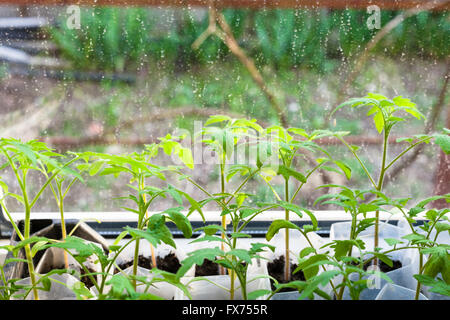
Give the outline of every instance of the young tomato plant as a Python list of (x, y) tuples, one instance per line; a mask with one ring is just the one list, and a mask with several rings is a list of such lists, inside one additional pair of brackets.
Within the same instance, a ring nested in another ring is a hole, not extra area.
[[(442, 196), (434, 196), (421, 201), (408, 210), (401, 210), (408, 224), (411, 233), (402, 237), (412, 246), (416, 246), (419, 251), (419, 267), (418, 274), (414, 275), (417, 281), (415, 300), (419, 299), (422, 284), (431, 287), (430, 292), (437, 293), (443, 295), (450, 296), (450, 253), (449, 255), (450, 245), (447, 243), (441, 243), (437, 240), (441, 234), (450, 233), (450, 228), (449, 217), (450, 209), (446, 208), (440, 209), (425, 209), (426, 206), (436, 200), (444, 199), (450, 203), (450, 193)], [(420, 213), (426, 220), (418, 227), (414, 226), (417, 222)], [(404, 243), (400, 239), (398, 243)], [(396, 241), (391, 245), (397, 245)]]
[[(32, 210), (40, 198), (42, 194), (57, 176), (71, 175), (83, 180), (77, 172), (69, 167), (77, 158), (72, 159), (64, 164), (60, 164), (57, 159), (62, 157), (62, 155), (55, 153), (43, 143), (35, 140), (24, 143), (16, 139), (8, 139), (2, 138), (0, 141), (0, 153), (6, 161), (3, 167), (9, 167), (13, 173), (19, 188), (19, 193), (10, 192), (6, 183), (0, 181), (0, 186), (5, 194), (0, 203), (14, 229), (21, 241), (26, 241), (30, 238)], [(9, 197), (15, 199), (23, 206), (24, 214), (24, 226), (23, 233), (18, 228), (6, 206), (4, 201)], [(36, 276), (34, 269), (33, 256), (30, 243), (27, 243), (24, 247), (28, 270), (32, 286), (34, 299), (39, 299)], [(32, 196), (29, 191), (30, 187), (29, 182), (29, 177), (31, 173), (39, 174), (43, 175), (45, 182), (37, 188), (38, 191)]]
[[(243, 151), (240, 147), (245, 147), (245, 138), (251, 136), (255, 136), (263, 129), (254, 120), (238, 119), (233, 119), (227, 116), (211, 116), (206, 122), (204, 128), (196, 134), (200, 142), (205, 144), (213, 151), (217, 154), (217, 159), (219, 167), (220, 185), (220, 189), (219, 193), (210, 192), (188, 177), (187, 180), (206, 194), (208, 198), (202, 201), (202, 205), (212, 201), (216, 203), (222, 212), (222, 229), (227, 230), (228, 221), (227, 220), (227, 213), (230, 212), (229, 205), (233, 199), (245, 186), (248, 181), (255, 175), (258, 170), (253, 170), (246, 164), (241, 164), (229, 166), (226, 160), (231, 160), (236, 153), (236, 149)], [(226, 184), (232, 176), (239, 172), (247, 177), (233, 193), (228, 193)], [(230, 277), (231, 285), (230, 295), (232, 300), (234, 293), (234, 282), (236, 274), (234, 269), (230, 269), (231, 275)], [(221, 251), (225, 251), (226, 237), (225, 230), (222, 234)], [(220, 272), (223, 276), (225, 273), (224, 265), (220, 264)]]
[[(87, 163), (79, 166), (84, 170), (88, 170), (91, 176), (96, 174), (105, 175), (113, 174), (117, 177), (121, 174), (125, 174), (129, 175), (131, 184), (127, 186), (136, 193), (122, 198), (135, 202), (137, 209), (122, 207), (123, 209), (137, 214), (137, 229), (142, 230), (146, 227), (144, 219), (148, 218), (147, 210), (153, 200), (159, 196), (165, 196), (164, 192), (156, 188), (145, 186), (145, 178), (153, 177), (157, 177), (164, 180), (165, 178), (160, 167), (150, 164), (148, 161), (151, 155), (144, 153), (135, 153), (128, 155), (113, 155), (87, 152), (82, 154), (82, 157)], [(137, 239), (135, 247), (135, 253), (133, 263), (133, 275), (136, 276), (138, 264), (139, 246), (139, 239)], [(153, 248), (151, 255), (153, 266), (156, 266), (156, 259)], [(150, 195), (150, 200), (146, 202), (145, 195)]]
[[(230, 300), (234, 300), (236, 289), (234, 283), (237, 277), (240, 286), (242, 299), (247, 300), (251, 300), (271, 293), (271, 291), (266, 289), (259, 289), (248, 293), (247, 287), (250, 282), (260, 279), (265, 276), (258, 275), (254, 278), (249, 280), (248, 275), (249, 266), (258, 259), (265, 259), (259, 255), (266, 248), (273, 251), (275, 248), (268, 244), (252, 242), (249, 249), (243, 249), (239, 244), (239, 239), (244, 238), (252, 238), (245, 231), (246, 226), (259, 215), (266, 211), (276, 208), (279, 204), (264, 206), (257, 208), (245, 202), (251, 195), (245, 193), (239, 192), (243, 187), (241, 183), (233, 194), (223, 194), (215, 195), (198, 202), (202, 206), (211, 201), (227, 197), (225, 203), (226, 207), (222, 211), (222, 216), (227, 216), (231, 223), (232, 230), (229, 232), (220, 225), (209, 225), (197, 229), (194, 231), (203, 231), (204, 236), (197, 239), (192, 242), (212, 242), (220, 243), (220, 247), (201, 249), (191, 252), (187, 258), (183, 260), (182, 265), (177, 274), (180, 279), (193, 265), (202, 265), (206, 259), (216, 263), (229, 271), (230, 279), (230, 289), (224, 288), (230, 294)], [(247, 170), (241, 165), (234, 167), (235, 170), (244, 171), (250, 174), (254, 171), (248, 165)], [(202, 277), (197, 277), (190, 282), (202, 280), (213, 281)], [(229, 175), (233, 175), (237, 172), (233, 171)]]
[[(381, 193), (387, 171), (405, 155), (409, 151), (420, 144), (424, 143), (428, 143), (434, 138), (437, 145), (438, 143), (446, 153), (450, 153), (450, 138), (446, 129), (445, 134), (421, 135), (416, 135), (412, 137), (404, 138), (397, 140), (407, 142), (409, 145), (389, 162), (388, 159), (388, 149), (390, 135), (394, 127), (399, 123), (406, 121), (406, 118), (401, 116), (401, 113), (412, 116), (420, 120), (425, 118), (423, 114), (417, 109), (416, 104), (409, 99), (400, 96), (390, 99), (380, 94), (368, 93), (367, 97), (351, 99), (337, 107), (332, 114), (346, 105), (354, 108), (369, 107), (368, 116), (373, 116), (375, 126), (379, 134), (383, 137), (379, 176), (377, 180), (375, 180), (357, 153), (359, 147), (355, 146), (351, 146), (345, 141), (343, 137), (338, 137), (354, 156), (367, 176), (374, 190)], [(374, 246), (376, 249), (379, 244), (379, 211), (375, 212), (375, 223)], [(376, 265), (376, 258), (374, 261)]]
[[(166, 181), (165, 173), (175, 168), (159, 166), (151, 163), (152, 159), (157, 156), (159, 148), (163, 148), (167, 154), (177, 153), (183, 161), (189, 161), (193, 158), (189, 154), (190, 150), (182, 149), (178, 142), (171, 140), (167, 135), (160, 144), (154, 144), (146, 146), (144, 151), (139, 153), (135, 152), (127, 155), (115, 155), (87, 152), (80, 155), (86, 162), (78, 167), (82, 169), (89, 171), (90, 175), (113, 175), (117, 177), (122, 174), (128, 175), (131, 183), (127, 185), (133, 192), (129, 195), (119, 199), (129, 200), (135, 204), (135, 208), (127, 207), (122, 208), (137, 215), (137, 228), (127, 227), (125, 231), (121, 234), (120, 239), (130, 234), (135, 240), (135, 249), (133, 263), (133, 276), (136, 277), (139, 257), (139, 244), (141, 238), (147, 239), (151, 245), (151, 251), (152, 267), (157, 268), (154, 246), (161, 240), (167, 244), (175, 247), (170, 231), (165, 225), (166, 220), (172, 221), (183, 233), (184, 237), (191, 238), (192, 230), (188, 218), (181, 212), (183, 207), (170, 208), (160, 213), (149, 216), (149, 210), (153, 202), (159, 198), (165, 198), (169, 195), (182, 205), (182, 196), (186, 197), (190, 202), (195, 204), (195, 200), (186, 194), (169, 184), (165, 190), (147, 184), (149, 179), (156, 178)], [(136, 290), (136, 280), (132, 281)], [(161, 225), (160, 229), (155, 227)], [(157, 237), (154, 232), (158, 233)]]
[[(61, 224), (62, 239), (64, 240), (67, 236), (67, 231), (65, 222), (64, 211), (64, 199), (69, 195), (70, 190), (77, 181), (80, 181), (80, 173), (74, 176), (73, 175), (61, 174), (61, 172), (56, 172), (55, 177), (49, 186), (51, 190), (58, 208), (60, 214)], [(64, 264), (66, 269), (69, 269), (68, 256), (67, 252), (64, 252)], [(74, 164), (77, 160), (81, 159), (76, 155), (74, 153), (75, 157), (71, 160), (69, 160), (70, 164)], [(47, 172), (43, 171), (48, 180), (49, 177)], [(69, 167), (69, 163), (63, 166)]]
[[(367, 213), (375, 211), (383, 211), (390, 212), (384, 207), (393, 206), (402, 209), (409, 199), (390, 199), (382, 193), (374, 190), (355, 190), (339, 185), (324, 185), (323, 187), (341, 188), (341, 191), (335, 194), (326, 194), (318, 198), (314, 203), (331, 204), (341, 207), (347, 213), (351, 214), (350, 232), (347, 240), (336, 240), (323, 247), (329, 247), (333, 249), (333, 253), (324, 255), (324, 260), (335, 266), (338, 271), (334, 276), (341, 275), (343, 280), (336, 287), (337, 290), (336, 299), (340, 300), (343, 299), (344, 289), (348, 288), (351, 299), (359, 299), (360, 293), (367, 288), (367, 280), (362, 278), (374, 273), (365, 269), (374, 256), (390, 267), (393, 267), (393, 262), (385, 252), (373, 251), (366, 249), (366, 244), (358, 236), (365, 230), (374, 226), (377, 218), (367, 217)], [(306, 269), (313, 263), (312, 259), (307, 259), (298, 267)], [(391, 282), (383, 273), (375, 272), (378, 275)], [(374, 194), (378, 196), (375, 199), (370, 201), (365, 198), (369, 198)], [(358, 276), (356, 280), (349, 275), (355, 274)], [(357, 252), (356, 257), (352, 255), (355, 249)]]
[[(70, 288), (76, 295), (78, 299), (97, 299), (101, 300), (110, 299), (162, 299), (154, 294), (147, 293), (147, 289), (151, 286), (159, 282), (166, 282), (179, 288), (188, 294), (184, 285), (178, 280), (174, 274), (153, 268), (151, 271), (154, 276), (150, 278), (132, 275), (125, 275), (121, 273), (113, 274), (113, 269), (116, 265), (117, 258), (127, 246), (136, 241), (143, 238), (149, 241), (152, 245), (156, 246), (162, 242), (165, 242), (174, 245), (170, 231), (165, 224), (164, 216), (160, 215), (152, 215), (150, 219), (149, 225), (144, 234), (140, 234), (138, 230), (134, 230), (125, 226), (126, 232), (131, 233), (131, 238), (123, 245), (110, 245), (110, 254), (108, 255), (98, 246), (93, 243), (77, 237), (68, 236), (64, 241), (56, 241), (40, 246), (38, 250), (44, 250), (51, 247), (62, 248), (76, 260), (82, 268), (86, 277), (88, 277), (93, 286), (96, 291), (90, 291), (82, 282), (78, 282)], [(95, 257), (100, 266), (100, 271), (94, 273), (88, 270), (84, 263), (91, 257)], [(142, 294), (136, 292), (136, 283), (147, 286)], [(118, 242), (123, 239), (122, 234), (115, 240)]]
[[(319, 169), (338, 171), (327, 164), (335, 164), (349, 179), (351, 176), (351, 171), (349, 167), (341, 161), (333, 159), (329, 153), (314, 142), (315, 139), (333, 136), (342, 136), (346, 134), (345, 132), (334, 132), (322, 130), (318, 130), (308, 134), (305, 130), (297, 128), (291, 128), (287, 129), (277, 126), (268, 127), (264, 132), (264, 136), (268, 137), (269, 145), (262, 145), (261, 148), (273, 150), (277, 156), (278, 162), (273, 162), (269, 164), (265, 171), (266, 175), (259, 174), (271, 189), (278, 200), (278, 206), (285, 210), (285, 215), (284, 222), (280, 220), (275, 221), (269, 230), (268, 235), (271, 234), (271, 238), (279, 230), (281, 225), (286, 225), (285, 232), (285, 253), (284, 257), (285, 261), (284, 280), (287, 283), (290, 279), (290, 259), (289, 236), (289, 230), (292, 225), (290, 222), (289, 213), (293, 212), (302, 217), (302, 212), (309, 215), (314, 229), (317, 229), (317, 221), (312, 212), (304, 208), (300, 208), (293, 203), (310, 176)], [(296, 170), (296, 160), (303, 159), (306, 163), (302, 165), (302, 168), (308, 168), (308, 157), (305, 155), (319, 151), (325, 156), (317, 159), (317, 164), (312, 161), (313, 168), (309, 170), (305, 170), (305, 175)], [(281, 175), (284, 181), (284, 199), (281, 198), (269, 182), (274, 175)], [(299, 184), (295, 192), (291, 196), (290, 191), (290, 178), (297, 180)]]

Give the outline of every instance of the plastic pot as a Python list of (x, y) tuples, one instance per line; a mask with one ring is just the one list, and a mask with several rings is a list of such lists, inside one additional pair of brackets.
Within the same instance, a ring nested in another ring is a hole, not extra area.
[[(430, 291), (430, 287), (422, 285), (421, 290), (426, 297), (430, 300), (450, 300), (450, 297), (436, 293)], [(437, 243), (450, 245), (450, 236), (449, 232), (441, 232), (436, 239)], [(398, 221), (397, 226), (403, 229), (407, 233), (411, 233), (410, 227), (407, 221), (403, 218)], [(415, 226), (415, 231), (421, 234), (425, 235), (425, 231)], [(434, 239), (436, 235), (436, 230), (433, 230), (430, 235), (430, 239)], [(427, 260), (427, 254), (423, 258), (423, 263), (425, 264)], [(418, 267), (414, 274), (418, 274)], [(442, 278), (440, 274), (437, 276)]]
[[(197, 266), (193, 266), (181, 280), (188, 288), (193, 300), (230, 300), (231, 280), (229, 275), (212, 275), (202, 276), (203, 280), (195, 280), (201, 277), (195, 277)], [(247, 269), (247, 285), (246, 290), (247, 294), (256, 290), (270, 290), (270, 281), (267, 277), (267, 265), (264, 260), (254, 259)], [(218, 246), (217, 242), (202, 241), (201, 242), (188, 243), (184, 248), (188, 254), (194, 251)], [(252, 243), (265, 243), (265, 239), (250, 238), (238, 239), (236, 248), (248, 250)], [(242, 300), (243, 298), (239, 280), (236, 277), (234, 285), (234, 300)], [(188, 298), (181, 289), (176, 289), (175, 300), (188, 300)], [(204, 232), (197, 237), (199, 238), (204, 237)], [(262, 296), (257, 299), (264, 299), (268, 296)], [(219, 272), (219, 268), (217, 268), (217, 273)]]
[[(108, 242), (96, 231), (85, 223), (81, 222), (75, 230), (72, 235), (100, 245), (106, 253), (108, 251)], [(61, 226), (61, 222), (52, 222), (54, 223), (44, 225), (44, 227), (34, 231), (30, 236), (45, 237), (51, 239), (61, 240), (62, 236)], [(22, 262), (16, 262), (7, 265), (5, 269), (5, 274), (7, 279), (22, 279), (28, 277), (28, 269), (26, 263)], [(38, 251), (33, 258), (34, 265), (37, 266), (45, 253), (45, 251)], [(67, 231), (69, 232), (77, 225), (77, 221), (69, 221), (65, 223)], [(13, 245), (17, 244), (20, 240), (15, 232), (11, 236), (10, 244)], [(18, 253), (18, 258), (25, 259), (25, 253), (23, 249)], [(32, 221), (31, 225), (36, 229), (36, 226), (40, 225), (39, 221)], [(8, 252), (6, 259), (14, 257), (11, 252)], [(48, 220), (44, 221), (48, 223)]]
[[(325, 244), (325, 240), (315, 233), (311, 232), (307, 234), (308, 241), (300, 231), (289, 229), (289, 241), (290, 263), (294, 265), (299, 263), (297, 260), (301, 251), (305, 248), (312, 246), (319, 252), (323, 251), (319, 248)], [(275, 246), (275, 252), (267, 251), (262, 255), (268, 260), (263, 263), (267, 264), (285, 255), (285, 233), (283, 229), (270, 240), (268, 244)], [(300, 296), (299, 292), (295, 290), (287, 292), (280, 292), (273, 295), (271, 299), (274, 300), (297, 300)], [(330, 294), (331, 292), (331, 286), (328, 285), (320, 288)], [(324, 298), (315, 295), (314, 298), (320, 300)], [(320, 269), (319, 273), (324, 270)]]
[[(165, 299), (171, 300), (174, 299), (176, 287), (166, 282), (159, 282), (155, 283), (150, 286), (147, 286), (143, 283), (138, 281), (136, 291), (140, 293), (150, 293)], [(186, 257), (186, 253), (180, 248), (174, 248), (165, 244), (162, 244), (155, 248), (154, 247), (155, 256), (158, 264), (163, 261), (169, 256), (178, 259), (179, 264)], [(121, 270), (116, 269), (112, 272), (121, 272), (126, 275), (133, 275), (133, 267), (132, 263), (134, 259), (135, 245), (135, 241), (130, 245), (121, 252), (117, 258), (116, 263), (119, 267), (124, 264), (130, 265)], [(149, 261), (151, 261), (151, 248), (149, 243), (145, 241), (140, 241), (139, 246), (139, 256), (146, 258)], [(138, 266), (137, 271), (137, 275), (146, 277), (149, 282), (155, 275), (151, 271), (152, 266), (146, 267)], [(194, 276), (194, 270), (192, 269), (187, 272), (187, 276)], [(169, 272), (176, 273), (176, 267), (172, 270), (165, 270)], [(158, 265), (159, 268), (163, 270), (165, 268)]]
[[(230, 300), (231, 280), (229, 275), (214, 275), (216, 276), (194, 277), (184, 276), (181, 281), (186, 285), (193, 300)], [(247, 294), (257, 290), (270, 290), (270, 282), (267, 276), (267, 272), (266, 265), (259, 260), (254, 260), (252, 264), (250, 264), (247, 270), (247, 277), (246, 290)], [(234, 284), (234, 300), (243, 300), (242, 290), (240, 283), (236, 277)], [(185, 295), (183, 291), (177, 288), (175, 292), (175, 300), (187, 300), (190, 298)], [(263, 300), (267, 298), (267, 295), (257, 298), (257, 300)]]
[[(405, 229), (391, 224), (386, 222), (381, 222), (379, 225), (379, 231), (378, 235), (379, 239), (378, 247), (384, 249), (388, 249), (391, 247), (382, 239), (391, 238), (400, 238), (408, 233)], [(346, 240), (350, 239), (351, 224), (350, 220), (346, 222), (340, 222), (332, 224), (330, 230), (330, 241), (339, 240)], [(363, 240), (368, 250), (373, 250), (374, 244), (375, 226), (371, 226), (363, 231), (358, 235), (358, 239)]]
[[(376, 297), (375, 300), (414, 300), (416, 292), (413, 290), (393, 284), (389, 283), (385, 284)], [(419, 300), (429, 300), (423, 294), (419, 294)]]
[[(393, 284), (402, 287), (413, 290), (415, 290), (417, 283), (413, 275), (417, 273), (418, 267), (418, 256), (416, 251), (408, 249), (394, 252), (388, 256), (393, 260), (401, 261), (402, 267), (385, 273), (393, 282)], [(371, 281), (371, 287), (362, 291), (360, 295), (360, 300), (372, 300), (376, 298), (382, 288), (387, 284), (389, 284), (388, 281), (376, 275), (362, 278)], [(347, 287), (344, 292), (343, 299), (346, 300), (351, 299), (347, 289)], [(355, 273), (348, 277), (355, 282), (360, 276)], [(336, 286), (342, 280), (340, 280), (335, 282)]]
[[(418, 250), (410, 249), (393, 252), (388, 256), (393, 260), (401, 261), (402, 267), (385, 273), (392, 280), (394, 284), (403, 287), (414, 290), (418, 282), (412, 276), (417, 273), (419, 263)], [(379, 242), (378, 246), (384, 250), (392, 248), (383, 239), (394, 238), (398, 239), (409, 233), (403, 228), (387, 223), (379, 223)], [(360, 295), (360, 300), (374, 300), (380, 291), (388, 282), (382, 278), (372, 274), (372, 276), (363, 278), (371, 281), (372, 287), (364, 290)], [(345, 240), (350, 238), (351, 222), (339, 222), (332, 225), (330, 229), (330, 241), (339, 240)], [(367, 249), (372, 250), (374, 246), (374, 233), (375, 227), (371, 226), (359, 234), (358, 239), (363, 240)], [(337, 285), (343, 280), (340, 275), (333, 280), (334, 284)], [(357, 280), (360, 276), (355, 273), (349, 276), (351, 280)], [(351, 299), (347, 289), (345, 289), (343, 299)], [(358, 253), (357, 250), (353, 250), (352, 255), (357, 257)]]
[[(51, 289), (48, 291), (39, 290), (38, 294), (40, 300), (76, 300), (76, 294), (70, 289), (80, 280), (75, 277), (68, 274), (64, 274), (60, 275), (58, 274), (54, 274), (48, 277), (51, 279)], [(27, 277), (16, 282), (17, 285), (30, 285), (31, 283), (30, 279), (31, 278)], [(33, 300), (33, 293), (31, 292), (27, 295), (26, 300)], [(23, 290), (19, 290), (16, 294), (22, 294), (25, 292)], [(12, 300), (18, 300), (13, 297)], [(37, 276), (37, 280), (41, 277)], [(22, 300), (22, 298), (19, 299)]]

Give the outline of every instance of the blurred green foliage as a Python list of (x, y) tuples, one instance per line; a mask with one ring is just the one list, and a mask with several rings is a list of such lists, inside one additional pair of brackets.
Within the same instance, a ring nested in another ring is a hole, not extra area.
[[(81, 12), (81, 26), (80, 30), (67, 28), (64, 16), (58, 26), (50, 30), (53, 39), (59, 46), (65, 58), (72, 62), (75, 68), (110, 71), (138, 70), (143, 68), (146, 62), (152, 60), (170, 60), (178, 69), (192, 63), (206, 63), (225, 58), (229, 53), (225, 45), (216, 37), (209, 37), (198, 50), (192, 50), (191, 45), (208, 26), (208, 16), (206, 12), (195, 12), (187, 9), (165, 10), (164, 12), (159, 9), (102, 7), (98, 8), (83, 8)], [(364, 10), (299, 10), (277, 9), (266, 10), (226, 9), (224, 14), (241, 46), (261, 65), (270, 65), (276, 68), (308, 67), (323, 72), (332, 70), (334, 65), (329, 59), (340, 59), (353, 56), (361, 51), (378, 30), (370, 30), (366, 24), (369, 14)], [(423, 12), (405, 20), (378, 44), (375, 51), (394, 56), (409, 55), (413, 56), (442, 58), (447, 56), (449, 51), (450, 23), (448, 12)], [(381, 11), (381, 27), (400, 13), (396, 11)]]

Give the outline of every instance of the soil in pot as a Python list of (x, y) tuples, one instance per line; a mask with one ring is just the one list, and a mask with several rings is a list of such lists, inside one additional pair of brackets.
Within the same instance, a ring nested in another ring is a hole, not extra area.
[[(80, 272), (81, 276), (80, 277), (80, 281), (89, 289), (94, 286), (94, 284), (89, 276), (86, 276), (86, 273), (84, 269), (81, 269)], [(89, 274), (93, 273), (97, 272), (96, 271), (88, 267), (86, 267), (88, 271)]]
[(205, 259), (202, 265), (196, 265), (195, 270), (195, 277), (206, 276), (210, 276), (219, 275), (219, 265), (216, 263), (212, 261), (208, 260)]
[[(148, 269), (152, 269), (151, 257), (144, 257), (143, 255), (139, 255), (138, 258), (138, 266), (144, 268)], [(118, 266), (121, 270), (125, 270), (127, 268), (132, 266), (133, 264), (133, 260), (129, 260), (129, 261), (119, 264)], [(120, 271), (116, 269), (114, 273), (118, 273)]]
[[(180, 262), (174, 253), (171, 253), (162, 258), (159, 255), (156, 260), (158, 269), (172, 273), (176, 273), (181, 266)], [(146, 257), (142, 255), (138, 255), (138, 266), (144, 268), (149, 269), (149, 270), (153, 268), (152, 264), (151, 257)], [(121, 270), (123, 270), (133, 265), (133, 259), (124, 263), (118, 265)], [(119, 272), (119, 270), (115, 270), (115, 274)]]
[[(393, 266), (391, 267), (382, 261), (379, 260), (378, 262), (378, 266), (380, 269), (380, 271), (385, 273), (388, 272), (398, 269), (402, 267), (402, 263), (400, 261), (396, 260), (392, 260), (393, 264)], [(369, 267), (370, 264), (366, 266), (364, 266), (365, 270)]]
[[(393, 264), (393, 266), (391, 267), (384, 262), (380, 260), (378, 260), (378, 266), (381, 272), (386, 273), (392, 271), (393, 271), (402, 267), (402, 265), (401, 261), (397, 260), (392, 260)], [(364, 263), (363, 269), (366, 271), (372, 265), (372, 261), (370, 261), (365, 264)], [(350, 263), (354, 266), (355, 266), (359, 265), (355, 262)]]
[[(285, 283), (298, 280), (305, 281), (305, 278), (303, 273), (301, 270), (294, 274), (295, 269), (297, 268), (297, 264), (290, 264), (290, 277), (289, 281), (285, 281), (284, 276), (285, 264), (285, 260), (284, 255), (282, 255), (267, 264), (267, 268), (269, 275), (276, 279), (280, 283)], [(279, 291), (280, 292), (288, 292), (293, 290), (288, 288), (287, 288)], [(274, 284), (271, 279), (271, 284), (272, 290), (275, 290)]]
[(178, 259), (174, 253), (171, 253), (162, 258), (159, 255), (156, 260), (157, 262), (158, 269), (173, 273), (176, 273), (181, 266), (179, 259)]
[[(83, 268), (72, 266), (74, 265), (69, 265), (69, 269), (73, 269), (79, 272), (80, 274), (80, 281), (89, 289), (94, 286), (94, 284), (90, 278), (89, 276), (85, 276), (86, 274), (85, 270)], [(45, 270), (45, 273), (49, 272), (53, 270), (61, 270), (66, 269), (64, 264), (58, 266), (50, 268), (47, 270)], [(98, 272), (88, 266), (84, 266), (88, 271), (89, 274)]]

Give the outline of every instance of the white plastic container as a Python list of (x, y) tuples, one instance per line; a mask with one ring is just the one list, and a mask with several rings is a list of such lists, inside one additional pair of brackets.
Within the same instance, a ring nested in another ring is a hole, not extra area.
[[(38, 290), (38, 295), (40, 300), (76, 300), (76, 294), (70, 289), (80, 280), (69, 274), (64, 274), (60, 275), (58, 274), (54, 274), (48, 277), (56, 281), (51, 281), (51, 286), (49, 291)], [(31, 283), (30, 277), (27, 277), (16, 282), (17, 285), (30, 285)], [(27, 295), (26, 300), (34, 300), (33, 290)], [(22, 289), (16, 294), (25, 292)], [(12, 298), (13, 301), (17, 299)], [(38, 280), (39, 276), (35, 279)], [(22, 298), (19, 299), (22, 300)]]
[[(150, 286), (138, 282), (136, 291), (140, 293), (150, 293), (165, 299), (170, 300), (174, 298), (176, 287), (166, 282), (160, 282), (154, 283)], [(180, 263), (186, 258), (186, 253), (180, 248), (174, 248), (165, 244), (160, 244), (154, 250), (156, 258), (158, 257), (163, 258), (170, 254), (174, 254)], [(126, 262), (134, 261), (135, 242), (133, 242), (120, 253), (116, 260), (116, 264), (120, 265)], [(141, 240), (139, 244), (139, 254), (150, 259), (151, 259), (151, 249), (150, 244), (146, 241)], [(149, 282), (154, 276), (150, 269), (149, 269), (138, 266), (137, 271), (137, 276), (146, 276)], [(126, 275), (133, 275), (133, 267), (132, 265), (120, 271), (116, 269), (111, 272), (122, 272)], [(191, 269), (187, 272), (186, 276), (193, 276), (195, 270)]]
[[(388, 256), (393, 260), (397, 260), (402, 263), (402, 267), (385, 273), (393, 282), (393, 284), (409, 289), (415, 290), (417, 282), (413, 276), (418, 268), (418, 256), (416, 250), (407, 249), (394, 252)], [(388, 281), (374, 274), (368, 277), (363, 277), (363, 279), (367, 279), (371, 283), (370, 287), (361, 292), (360, 296), (360, 300), (372, 300), (376, 298), (382, 288), (387, 284), (389, 284)], [(351, 298), (346, 287), (343, 298), (346, 300)], [(350, 275), (350, 279), (357, 280), (359, 276), (355, 273)]]
[[(196, 266), (193, 266), (181, 280), (188, 288), (193, 300), (230, 300), (230, 294), (231, 280), (229, 275), (219, 275), (203, 276), (204, 280), (195, 281), (195, 270)], [(270, 290), (270, 281), (267, 276), (267, 266), (264, 260), (258, 259), (253, 259), (247, 270), (247, 283), (246, 292), (248, 294), (256, 290)], [(200, 241), (188, 244), (184, 247), (187, 253), (207, 248), (221, 247), (219, 242)], [(257, 238), (243, 238), (237, 240), (237, 249), (243, 249), (247, 250), (251, 248), (251, 243), (266, 243), (265, 239)], [(243, 299), (241, 286), (239, 281), (236, 277), (234, 285), (234, 299), (239, 300)], [(185, 300), (189, 299), (181, 289), (176, 289), (175, 300)], [(198, 236), (198, 239), (204, 237), (203, 233)], [(229, 249), (226, 245), (224, 247), (225, 252)], [(265, 299), (265, 295), (257, 299)]]
[[(193, 277), (183, 277), (182, 282), (186, 285), (192, 297), (192, 300), (230, 300), (231, 280), (229, 275), (218, 275), (212, 276), (201, 277), (207, 279), (197, 280)], [(267, 277), (267, 271), (266, 264), (260, 263), (260, 260), (254, 260), (249, 266), (247, 270), (247, 285), (246, 290), (247, 294), (257, 290), (270, 290), (270, 281)], [(242, 290), (240, 283), (236, 277), (234, 284), (234, 300), (243, 300)], [(188, 300), (189, 298), (185, 295), (183, 291), (177, 288), (175, 294), (175, 300)], [(267, 294), (256, 299), (263, 300), (267, 298)]]
[[(408, 233), (405, 229), (391, 224), (386, 222), (379, 223), (379, 231), (378, 236), (379, 240), (378, 247), (382, 248), (382, 250), (388, 249), (391, 247), (382, 239), (390, 238), (394, 238), (399, 239)], [(346, 222), (340, 222), (332, 224), (330, 231), (330, 241), (339, 240), (348, 240), (350, 237), (351, 226), (351, 222), (350, 221)], [(365, 242), (366, 250), (374, 251), (374, 244), (375, 226), (371, 226), (363, 231), (357, 237)], [(354, 255), (357, 252), (353, 251)]]
[[(290, 263), (293, 264), (298, 264), (298, 259), (300, 252), (304, 249), (312, 246), (320, 253), (325, 249), (319, 249), (326, 243), (325, 240), (314, 232), (307, 233), (308, 240), (300, 231), (289, 229), (289, 241)], [(286, 234), (284, 230), (280, 230), (268, 243), (269, 244), (275, 246), (275, 252), (267, 251), (262, 255), (268, 260), (264, 263), (269, 263), (280, 257), (285, 255), (285, 238)], [(277, 293), (270, 299), (275, 300), (297, 300), (300, 296), (299, 291), (294, 291), (290, 292), (283, 292)], [(330, 285), (328, 285), (319, 288), (330, 295), (332, 290)], [(315, 299), (320, 300), (324, 298), (315, 295)], [(319, 267), (319, 274), (324, 270)]]
[[(429, 300), (450, 300), (450, 297), (429, 291), (429, 287), (422, 285), (421, 290), (424, 294)], [(440, 232), (436, 240), (437, 243), (450, 245), (450, 236), (449, 232)], [(398, 221), (397, 226), (403, 229), (407, 234), (412, 232), (410, 227), (407, 221), (403, 218)], [(427, 234), (423, 230), (416, 226), (414, 230), (420, 234)], [(436, 235), (436, 230), (433, 230), (430, 235), (430, 239), (434, 239)], [(425, 264), (427, 260), (426, 254), (423, 258), (423, 264)], [(419, 274), (418, 264), (414, 274)], [(440, 277), (440, 273), (438, 276)]]
[[(418, 271), (419, 258), (417, 250), (409, 249), (392, 252), (389, 256), (392, 260), (397, 260), (401, 262), (402, 267), (385, 273), (393, 282), (396, 285), (415, 290), (417, 283), (413, 276)], [(387, 250), (391, 248), (383, 239), (390, 238), (398, 239), (409, 233), (405, 229), (385, 222), (379, 223), (379, 241), (378, 245), (382, 250)], [(374, 300), (380, 291), (388, 282), (384, 279), (376, 275), (372, 275), (369, 277), (363, 277), (371, 282), (371, 286), (360, 293), (360, 300)], [(350, 238), (351, 222), (339, 222), (332, 225), (330, 229), (330, 241), (339, 240), (346, 240)], [(374, 247), (374, 242), (375, 226), (371, 226), (358, 235), (358, 239), (363, 240), (368, 251), (373, 251)], [(343, 299), (351, 299), (347, 287), (344, 292)], [(334, 278), (334, 284), (337, 285), (343, 281), (341, 276)], [(350, 275), (350, 279), (356, 280), (360, 277), (355, 273)], [(353, 250), (351, 255), (356, 257), (360, 254), (357, 250)]]
[[(414, 300), (415, 298), (415, 291), (410, 289), (406, 288), (393, 284), (387, 283), (389, 284), (385, 284), (376, 297), (375, 300)], [(423, 294), (419, 294), (419, 300), (428, 300)]]

